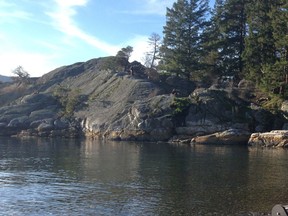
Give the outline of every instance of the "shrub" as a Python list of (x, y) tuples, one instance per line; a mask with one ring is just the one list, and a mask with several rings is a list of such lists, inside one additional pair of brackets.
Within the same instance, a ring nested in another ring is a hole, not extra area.
[(53, 96), (55, 96), (61, 105), (62, 109), (62, 112), (59, 114), (67, 117), (71, 117), (74, 115), (74, 111), (75, 111), (80, 102), (80, 90), (78, 89), (71, 90), (70, 88), (59, 85), (54, 91), (53, 94)]
[(179, 98), (175, 97), (173, 102), (170, 107), (174, 109), (173, 114), (174, 115), (179, 115), (184, 114), (185, 110), (186, 112), (189, 107), (190, 107), (191, 101), (190, 99), (186, 97), (184, 98)]

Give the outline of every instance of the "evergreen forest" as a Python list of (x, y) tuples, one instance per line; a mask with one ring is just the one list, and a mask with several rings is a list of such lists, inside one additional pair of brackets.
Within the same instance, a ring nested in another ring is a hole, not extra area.
[(158, 60), (157, 69), (163, 71), (195, 81), (205, 82), (210, 85), (216, 80), (225, 77), (230, 77), (236, 83), (243, 79), (252, 81), (262, 90), (287, 98), (288, 94), (288, 0), (216, 0), (213, 8), (209, 8), (209, 0), (177, 0), (171, 8), (167, 8), (166, 17), (166, 24), (163, 29), (163, 38), (160, 45), (156, 46), (160, 38), (155, 39), (155, 33), (149, 40), (154, 43), (153, 62), (156, 54)]

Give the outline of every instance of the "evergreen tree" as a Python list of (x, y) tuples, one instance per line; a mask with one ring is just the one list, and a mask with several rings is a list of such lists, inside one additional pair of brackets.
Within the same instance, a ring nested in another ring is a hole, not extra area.
[(207, 52), (204, 60), (208, 66), (206, 70), (210, 71), (210, 74), (213, 74), (214, 79), (218, 77), (225, 76), (233, 76), (238, 81), (242, 75), (243, 67), (243, 63), (242, 54), (244, 50), (245, 46), (246, 26), (246, 13), (245, 8), (246, 0), (216, 0), (215, 3), (214, 9), (212, 10), (212, 14), (209, 27), (205, 33), (205, 51)]
[(244, 50), (245, 46), (244, 42), (246, 34), (246, 15), (245, 8), (246, 0), (227, 0), (223, 3), (218, 11), (216, 23), (219, 27), (219, 29), (221, 36), (219, 43), (219, 48), (218, 48), (221, 61), (221, 74), (225, 76), (233, 76), (238, 78), (242, 72), (243, 68), (243, 63), (242, 54)]
[(209, 77), (210, 78), (210, 82), (213, 80), (217, 79), (217, 77), (221, 76), (221, 72), (225, 69), (222, 68), (222, 63), (220, 55), (220, 50), (222, 47), (223, 36), (221, 33), (220, 28), (220, 24), (221, 18), (223, 15), (224, 5), (224, 1), (222, 0), (216, 0), (215, 3), (214, 7), (212, 11), (210, 22), (208, 22), (208, 26), (204, 32), (202, 36), (203, 38), (203, 46), (205, 53), (205, 55), (202, 61), (205, 65), (205, 67), (203, 73), (202, 73), (205, 78)]
[(127, 61), (128, 61), (130, 57), (132, 52), (133, 52), (133, 48), (132, 46), (128, 46), (124, 48), (123, 48), (119, 51), (117, 52), (116, 57), (123, 57), (127, 59)]
[[(272, 78), (269, 84), (273, 87), (277, 87), (281, 86), (287, 88), (288, 80), (288, 4), (287, 0), (280, 0), (273, 2), (272, 9), (269, 15), (271, 20), (273, 31), (273, 36), (275, 44), (275, 49), (276, 61), (274, 65), (270, 69), (269, 74), (273, 74), (273, 80)], [(284, 93), (284, 88), (283, 90), (279, 93)]]
[(191, 78), (191, 74), (199, 70), (201, 66), (200, 61), (203, 54), (203, 50), (201, 38), (201, 35), (206, 26), (206, 17), (208, 10), (208, 0), (179, 0), (173, 4), (172, 8), (167, 9), (166, 19), (166, 24), (163, 32), (164, 36), (163, 40), (163, 44), (161, 48), (162, 61), (161, 61), (165, 69), (169, 72), (175, 73), (183, 76), (187, 78)]
[[(245, 44), (246, 46), (243, 55), (245, 62), (245, 69), (246, 77), (254, 81), (259, 84), (263, 83), (266, 76), (266, 80), (271, 78), (268, 70), (267, 69), (267, 65), (273, 65), (276, 59), (275, 56), (275, 41), (273, 35), (272, 21), (270, 15), (272, 8), (272, 2), (276, 0), (250, 0), (249, 4), (247, 4), (247, 16), (248, 30), (248, 34), (245, 40)], [(263, 67), (266, 66), (266, 69)]]

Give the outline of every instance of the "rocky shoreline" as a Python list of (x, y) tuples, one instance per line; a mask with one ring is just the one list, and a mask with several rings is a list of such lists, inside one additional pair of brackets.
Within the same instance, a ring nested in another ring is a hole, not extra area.
[[(288, 121), (286, 117), (288, 101), (284, 101), (280, 111), (274, 113), (262, 108), (261, 102), (267, 98), (255, 98), (255, 89), (251, 83), (245, 80), (234, 86), (229, 83), (220, 83), (210, 86), (200, 85), (175, 76), (161, 76), (155, 71), (149, 70), (137, 62), (123, 64), (114, 57), (106, 57), (59, 68), (37, 79), (32, 83), (0, 83), (0, 101), (2, 105), (0, 109), (0, 136), (15, 136), (24, 137), (28, 136), (51, 137), (86, 137), (124, 141), (158, 141), (186, 143), (217, 144), (232, 144), (258, 145), (268, 147), (287, 147), (288, 130), (286, 130)], [(135, 71), (132, 75), (125, 71), (127, 64), (134, 65)]]

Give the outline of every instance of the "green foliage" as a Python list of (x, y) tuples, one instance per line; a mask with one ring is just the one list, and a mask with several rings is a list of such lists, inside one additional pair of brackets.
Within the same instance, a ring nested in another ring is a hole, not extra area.
[(240, 78), (243, 68), (243, 63), (242, 54), (244, 50), (244, 40), (246, 33), (246, 24), (245, 1), (241, 0), (216, 0), (214, 8), (212, 12), (212, 16), (208, 27), (203, 33), (202, 37), (204, 42), (205, 57), (203, 60), (206, 65), (204, 72), (209, 72), (210, 76), (217, 77), (226, 76), (233, 76), (236, 78)]
[(246, 46), (243, 54), (243, 58), (245, 61), (245, 70), (246, 76), (259, 84), (263, 75), (263, 64), (270, 65), (275, 63), (275, 43), (273, 35), (272, 21), (269, 15), (272, 8), (272, 0), (263, 1), (255, 0), (247, 4), (247, 16), (248, 34), (245, 39)]
[[(159, 69), (168, 73), (203, 82), (203, 79), (208, 84), (222, 76), (233, 76), (236, 81), (243, 78), (250, 80), (268, 91), (288, 85), (288, 5), (287, 0), (216, 0), (214, 9), (212, 10), (211, 19), (207, 22), (206, 15), (208, 10), (207, 1), (203, 0), (177, 0), (172, 7), (167, 9), (166, 22), (164, 29), (163, 43), (160, 50), (160, 58)], [(282, 96), (286, 97), (286, 92), (282, 92)]]
[[(248, 16), (248, 21), (249, 33), (245, 39), (246, 45), (245, 51), (243, 57), (245, 61), (245, 72), (247, 78), (256, 82), (261, 88), (270, 93), (273, 91), (278, 94), (281, 93), (285, 97), (287, 93), (283, 90), (288, 83), (288, 28), (287, 24), (288, 20), (288, 5), (287, 1), (281, 0), (277, 1), (271, 0), (264, 1), (256, 0), (247, 5), (248, 11), (247, 18)], [(283, 91), (278, 92), (273, 90), (280, 87)]]
[(206, 17), (208, 10), (208, 0), (177, 0), (172, 7), (167, 9), (166, 20), (166, 24), (164, 27), (164, 32), (163, 44), (161, 47), (161, 67), (168, 71), (184, 77), (190, 80), (191, 73), (197, 72), (201, 66), (201, 62), (199, 60), (203, 55), (201, 35), (206, 26)]
[(53, 96), (57, 98), (62, 107), (62, 112), (59, 114), (67, 117), (71, 117), (73, 116), (77, 106), (79, 105), (80, 101), (80, 90), (78, 89), (71, 90), (70, 88), (63, 86), (59, 85), (55, 90), (54, 89)]
[[(274, 90), (274, 93), (282, 94), (283, 97), (285, 93), (288, 94), (285, 91), (285, 85), (286, 87), (287, 83), (285, 83), (285, 68), (288, 66), (287, 63), (280, 62), (276, 62), (276, 63), (272, 65), (270, 64), (266, 64), (262, 65), (262, 69), (261, 70), (262, 72), (261, 81), (259, 85), (260, 86), (266, 91), (272, 93)], [(279, 88), (278, 92), (274, 89), (276, 89)]]
[(179, 98), (175, 97), (172, 104), (171, 103), (171, 108), (173, 108), (173, 114), (174, 116), (183, 114), (190, 106), (191, 104), (191, 100), (188, 98), (187, 97), (183, 98)]
[(274, 95), (271, 98), (271, 99), (264, 103), (262, 105), (263, 108), (272, 112), (278, 112), (276, 111), (280, 110), (281, 106), (283, 102), (283, 100), (280, 96)]
[(120, 71), (125, 71), (126, 67), (127, 67), (128, 63), (127, 59), (124, 57), (111, 56), (109, 57), (103, 58), (99, 66), (101, 70), (105, 70)]
[(123, 57), (127, 59), (128, 61), (130, 57), (132, 52), (133, 52), (133, 48), (132, 46), (128, 46), (124, 48), (123, 48), (119, 51), (117, 53), (116, 57)]

